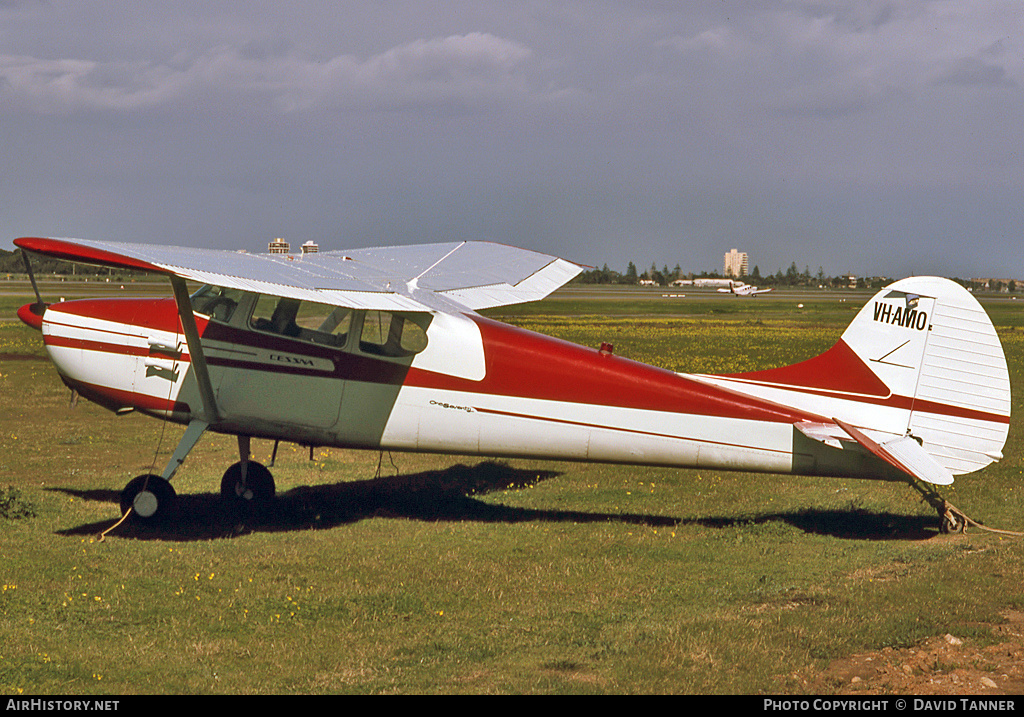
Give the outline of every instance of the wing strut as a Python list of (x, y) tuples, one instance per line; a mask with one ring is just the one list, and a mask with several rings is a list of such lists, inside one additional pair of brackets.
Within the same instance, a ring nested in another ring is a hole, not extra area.
[(39, 312), (39, 316), (47, 305), (43, 302), (39, 288), (29, 259), (28, 252), (24, 249), (22, 249), (22, 254), (23, 260), (29, 279), (37, 300), (35, 306)]
[(197, 382), (203, 406), (203, 414), (202, 419), (207, 425), (219, 421), (220, 417), (206, 362), (186, 285), (184, 279), (172, 274), (170, 277), (179, 316), (184, 332), (189, 351), (190, 359)]

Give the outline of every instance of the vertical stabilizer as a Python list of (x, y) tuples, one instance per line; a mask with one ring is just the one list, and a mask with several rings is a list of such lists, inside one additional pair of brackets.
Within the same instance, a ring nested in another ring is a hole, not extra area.
[(954, 475), (975, 471), (1000, 458), (1009, 428), (1010, 386), (1006, 362), (998, 336), (986, 312), (969, 292), (954, 282), (935, 277), (913, 277), (893, 283), (874, 296), (853, 321), (841, 339), (891, 391), (890, 405), (904, 408), (905, 431), (918, 440), (930, 456)]

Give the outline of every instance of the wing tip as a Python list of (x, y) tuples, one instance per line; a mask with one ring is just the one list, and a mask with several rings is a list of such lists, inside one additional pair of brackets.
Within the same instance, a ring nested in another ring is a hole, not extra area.
[(71, 239), (31, 236), (15, 238), (14, 244), (23, 250), (58, 259), (96, 265), (116, 267), (161, 274), (169, 274), (169, 270), (145, 261), (105, 249), (93, 244)]

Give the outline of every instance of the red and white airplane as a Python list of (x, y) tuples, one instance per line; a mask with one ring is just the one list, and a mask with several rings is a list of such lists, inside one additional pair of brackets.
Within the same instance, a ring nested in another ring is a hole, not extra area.
[[(249, 458), (252, 437), (326, 446), (905, 480), (925, 493), (1001, 458), (1010, 419), (1010, 384), (1002, 347), (986, 313), (968, 292), (949, 280), (919, 276), (898, 281), (874, 295), (831, 350), (793, 366), (736, 375), (681, 374), (615, 356), (609, 344), (591, 349), (499, 323), (475, 313), (478, 309), (542, 298), (581, 272), (579, 265), (534, 252), (478, 241), (300, 255), (269, 255), (54, 238), (19, 238), (14, 243), (28, 253), (167, 276), (174, 297), (78, 300), (46, 305), (41, 299), (18, 310), (23, 321), (41, 330), (47, 351), (66, 386), (117, 413), (133, 410), (188, 426), (162, 474), (134, 478), (122, 492), (122, 510), (144, 520), (156, 520), (174, 503), (170, 479), (206, 430), (237, 436), (240, 460), (223, 474), (222, 497), (249, 506), (273, 499), (271, 472)], [(962, 528), (961, 519), (934, 502), (946, 531)], [(204, 285), (189, 297), (186, 280)]]

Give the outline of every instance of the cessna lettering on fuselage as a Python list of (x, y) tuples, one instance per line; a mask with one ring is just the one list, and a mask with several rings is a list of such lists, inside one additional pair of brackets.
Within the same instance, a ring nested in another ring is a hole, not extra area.
[[(542, 299), (580, 273), (583, 266), (539, 253), (483, 241), (322, 252), (295, 256), (25, 236), (17, 240), (31, 277), (30, 254), (145, 272), (169, 279), (172, 297), (89, 299), (46, 304), (39, 295), (17, 314), (38, 331), (62, 381), (79, 395), (121, 415), (135, 411), (187, 427), (162, 472), (137, 476), (121, 491), (121, 511), (142, 522), (160, 520), (175, 503), (170, 479), (207, 431), (237, 437), (239, 460), (222, 475), (221, 497), (230, 507), (256, 510), (274, 500), (275, 488), (270, 470), (249, 458), (252, 438), (309, 446), (610, 463), (891, 480), (947, 485), (1000, 459), (1010, 425), (1010, 378), (998, 335), (976, 298), (946, 278), (914, 277), (895, 282), (867, 302), (832, 348), (799, 364), (738, 374), (678, 373), (617, 356), (608, 344), (589, 348), (500, 323), (478, 310)], [(962, 529), (964, 518), (933, 499), (943, 532)], [(203, 285), (190, 296), (186, 282)]]
[(919, 311), (910, 304), (897, 305), (876, 301), (874, 305), (874, 321), (923, 331), (928, 325), (928, 317), (927, 312)]
[(280, 354), (275, 354), (271, 353), (269, 357), (271, 361), (282, 363), (312, 367), (316, 366), (313, 360), (300, 357)]

